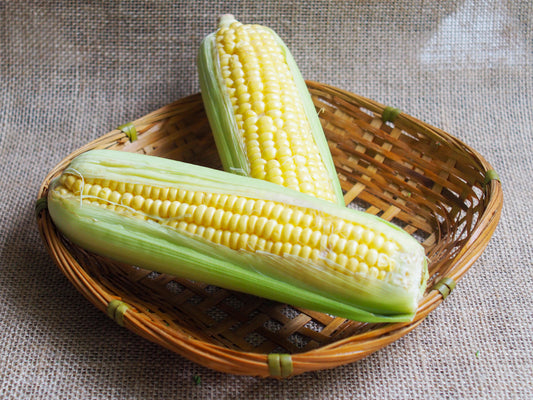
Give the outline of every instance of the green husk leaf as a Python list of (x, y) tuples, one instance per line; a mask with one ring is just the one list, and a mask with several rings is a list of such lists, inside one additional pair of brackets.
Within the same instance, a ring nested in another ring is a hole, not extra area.
[(224, 170), (246, 176), (251, 175), (250, 166), (244, 150), (240, 144), (239, 131), (235, 119), (231, 117), (233, 113), (233, 108), (229, 96), (223, 88), (223, 83), (221, 80), (221, 74), (216, 72), (220, 70), (215, 44), (216, 36), (213, 32), (203, 40), (200, 46), (197, 60), (201, 93), (202, 99), (218, 152)]

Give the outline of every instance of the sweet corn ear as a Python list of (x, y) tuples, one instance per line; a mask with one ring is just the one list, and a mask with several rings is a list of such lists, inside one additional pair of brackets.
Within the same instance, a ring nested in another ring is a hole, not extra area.
[(329, 201), (344, 205), (342, 192), (327, 142), (311, 98), (300, 72), (287, 47), (273, 31), (260, 25), (244, 25), (228, 15), (221, 18), (218, 30), (207, 36), (202, 43), (198, 57), (198, 67), (202, 96), (215, 141), (225, 170), (268, 181)]
[(272, 183), (175, 161), (137, 154), (107, 150), (94, 150), (76, 157), (63, 174), (51, 183), (48, 198), (48, 208), (55, 225), (72, 241), (88, 250), (117, 260), (160, 272), (194, 280), (360, 321), (407, 321), (412, 319), (426, 284), (427, 272), (424, 250), (416, 240), (400, 229), (372, 215), (356, 211), (305, 195)]

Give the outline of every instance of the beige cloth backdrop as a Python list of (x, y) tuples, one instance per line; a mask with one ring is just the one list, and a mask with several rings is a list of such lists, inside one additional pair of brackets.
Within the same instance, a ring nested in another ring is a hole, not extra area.
[[(0, 214), (0, 399), (487, 399), (533, 399), (532, 209), (533, 91), (533, 7), (530, 1), (469, 0), (459, 1), (211, 1), (68, 1), (0, 1)], [(358, 363), (280, 381), (234, 376), (211, 371), (133, 335), (96, 310), (70, 284), (48, 256), (40, 240), (34, 220), (34, 203), (40, 182), (56, 163), (81, 145), (126, 122), (199, 90), (194, 58), (201, 39), (214, 28), (217, 15), (232, 11), (241, 21), (266, 24), (275, 29), (292, 50), (305, 78), (331, 84), (398, 108), (455, 135), (484, 155), (500, 174), (505, 198), (502, 220), (485, 253), (459, 283), (452, 295), (411, 334)], [(194, 375), (201, 377), (201, 384), (195, 384)]]

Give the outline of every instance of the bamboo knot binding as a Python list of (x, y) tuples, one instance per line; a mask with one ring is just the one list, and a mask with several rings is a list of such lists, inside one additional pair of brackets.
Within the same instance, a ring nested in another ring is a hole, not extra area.
[(130, 142), (137, 140), (137, 131), (135, 127), (132, 123), (127, 123), (118, 127), (117, 129), (121, 131), (127, 135), (130, 140)]
[(449, 277), (445, 277), (440, 280), (433, 288), (435, 290), (439, 291), (444, 299), (451, 293), (454, 288), (455, 288), (456, 284), (455, 280)]
[(39, 217), (40, 213), (44, 210), (47, 209), (47, 198), (45, 197), (41, 197), (36, 201), (35, 208), (35, 213), (36, 217)]
[(495, 170), (491, 169), (486, 172), (485, 178), (483, 183), (486, 185), (492, 181), (493, 180), (501, 181), (500, 180), (498, 173)]
[(124, 302), (116, 299), (111, 301), (108, 305), (107, 310), (107, 315), (114, 320), (121, 326), (124, 326), (124, 315), (126, 311), (130, 309), (130, 306)]
[(284, 378), (288, 377), (292, 374), (293, 370), (293, 366), (292, 359), (290, 354), (280, 354), (272, 353), (268, 355), (267, 361), (269, 369), (269, 373), (271, 377), (280, 378)]

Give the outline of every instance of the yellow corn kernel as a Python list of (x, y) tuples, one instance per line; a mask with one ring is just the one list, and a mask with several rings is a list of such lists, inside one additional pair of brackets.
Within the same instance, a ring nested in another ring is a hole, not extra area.
[[(248, 251), (271, 251), (277, 255), (288, 254), (319, 262), (345, 274), (357, 274), (379, 279), (383, 279), (387, 271), (391, 271), (393, 266), (389, 256), (399, 247), (394, 241), (356, 224), (315, 211), (311, 212), (303, 208), (273, 201), (267, 201), (234, 195), (216, 194), (198, 191), (158, 187), (138, 184), (132, 185), (114, 181), (106, 181), (107, 186), (85, 184), (88, 189), (84, 200), (89, 204), (99, 204), (112, 207), (116, 212), (129, 213), (141, 218), (148, 218), (191, 234), (197, 235), (213, 243)], [(59, 188), (62, 195), (80, 193), (74, 190), (82, 185), (81, 178), (68, 174), (60, 179), (64, 185)], [(167, 198), (176, 198), (182, 201), (160, 200), (162, 192)], [(121, 188), (124, 192), (112, 191), (110, 187)], [(353, 237), (357, 237), (364, 242), (358, 243)], [(115, 209), (116, 203), (125, 207)], [(320, 251), (325, 251), (324, 255), (320, 255)], [(144, 197), (147, 192), (150, 197)]]

